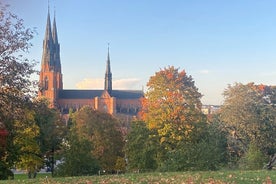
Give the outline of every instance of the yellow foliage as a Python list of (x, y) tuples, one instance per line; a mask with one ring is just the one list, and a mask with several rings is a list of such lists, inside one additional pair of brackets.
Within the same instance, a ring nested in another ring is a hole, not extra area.
[(19, 162), (17, 163), (17, 167), (26, 170), (30, 171), (34, 171), (39, 168), (43, 164), (43, 160), (40, 156), (40, 148), (36, 140), (36, 139), (39, 135), (40, 130), (34, 119), (34, 112), (29, 110), (25, 110), (25, 117), (19, 121), (16, 121), (15, 124), (17, 135), (14, 139), (14, 143), (20, 147), (20, 151)]

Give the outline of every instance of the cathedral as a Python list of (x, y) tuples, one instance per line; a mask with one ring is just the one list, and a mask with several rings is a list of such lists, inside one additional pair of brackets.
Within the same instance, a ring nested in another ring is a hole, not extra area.
[(58, 108), (63, 114), (67, 114), (70, 109), (77, 110), (84, 106), (89, 106), (96, 110), (97, 110), (109, 113), (113, 115), (120, 114), (134, 116), (136, 116), (141, 107), (141, 99), (143, 96), (143, 90), (116, 90), (112, 89), (112, 76), (110, 62), (109, 49), (108, 47), (106, 66), (104, 85), (104, 89), (94, 90), (63, 89), (63, 85), (60, 54), (60, 45), (58, 41), (58, 37), (55, 16), (51, 25), (49, 9), (48, 11), (45, 35), (43, 42), (43, 51), (41, 63), (41, 68), (39, 82), (39, 89), (38, 96), (47, 98), (50, 102), (50, 106)]

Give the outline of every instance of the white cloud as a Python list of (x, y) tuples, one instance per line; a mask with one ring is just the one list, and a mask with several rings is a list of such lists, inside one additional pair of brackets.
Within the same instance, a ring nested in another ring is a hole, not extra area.
[(141, 80), (136, 78), (128, 78), (126, 79), (122, 79), (114, 80), (113, 83), (113, 89), (138, 89), (142, 87), (138, 85), (141, 83)]
[[(122, 89), (127, 90), (127, 89), (131, 90), (136, 89), (140, 89), (142, 88), (141, 81), (140, 79), (134, 78), (128, 78), (124, 79), (120, 79), (114, 80), (112, 82), (112, 88), (115, 89)], [(104, 79), (92, 79), (86, 78), (76, 84), (77, 89), (103, 89), (104, 87)]]
[(76, 84), (77, 89), (103, 89), (104, 87), (104, 80), (102, 79), (92, 79), (86, 78)]

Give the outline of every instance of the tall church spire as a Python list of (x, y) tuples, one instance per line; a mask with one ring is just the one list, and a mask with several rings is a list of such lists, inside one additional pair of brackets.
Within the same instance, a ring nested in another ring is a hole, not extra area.
[(50, 14), (49, 9), (49, 5), (48, 8), (47, 21), (46, 26), (45, 35), (43, 43), (43, 50), (42, 61), (41, 63), (43, 67), (48, 66), (48, 68), (51, 64), (52, 58), (51, 50), (53, 42), (51, 26)]
[(110, 60), (109, 49), (109, 43), (108, 45), (108, 49), (107, 60), (106, 67), (105, 80), (105, 84), (104, 89), (107, 90), (111, 95), (112, 87), (112, 76), (110, 64)]
[(60, 56), (60, 47), (58, 41), (57, 34), (56, 21), (54, 16), (53, 27), (53, 29), (51, 29), (51, 22), (50, 18), (49, 5), (48, 7), (48, 11), (46, 27), (44, 40), (43, 41), (43, 51), (41, 63), (40, 79), (39, 84), (39, 91), (38, 95), (41, 96), (48, 98), (50, 103), (50, 106), (53, 107), (56, 105), (56, 101), (58, 96), (58, 92), (63, 89), (62, 75), (61, 71)]
[(59, 72), (61, 72), (60, 54), (60, 46), (58, 42), (57, 30), (56, 23), (56, 18), (54, 14), (53, 27), (52, 33), (53, 41), (53, 55), (54, 65), (54, 69)]
[(57, 31), (56, 24), (56, 19), (54, 14), (53, 27), (53, 32), (52, 33), (53, 37), (52, 35), (54, 43), (58, 43)]
[(45, 37), (44, 39), (47, 40), (52, 40), (51, 24), (50, 17), (49, 6), (48, 8), (47, 22), (46, 26)]

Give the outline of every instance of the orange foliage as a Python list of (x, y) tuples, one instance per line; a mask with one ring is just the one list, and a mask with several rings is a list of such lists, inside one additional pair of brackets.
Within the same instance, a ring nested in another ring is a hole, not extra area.
[(260, 84), (259, 86), (258, 84), (258, 88), (260, 91), (264, 91), (266, 86), (267, 85)]

